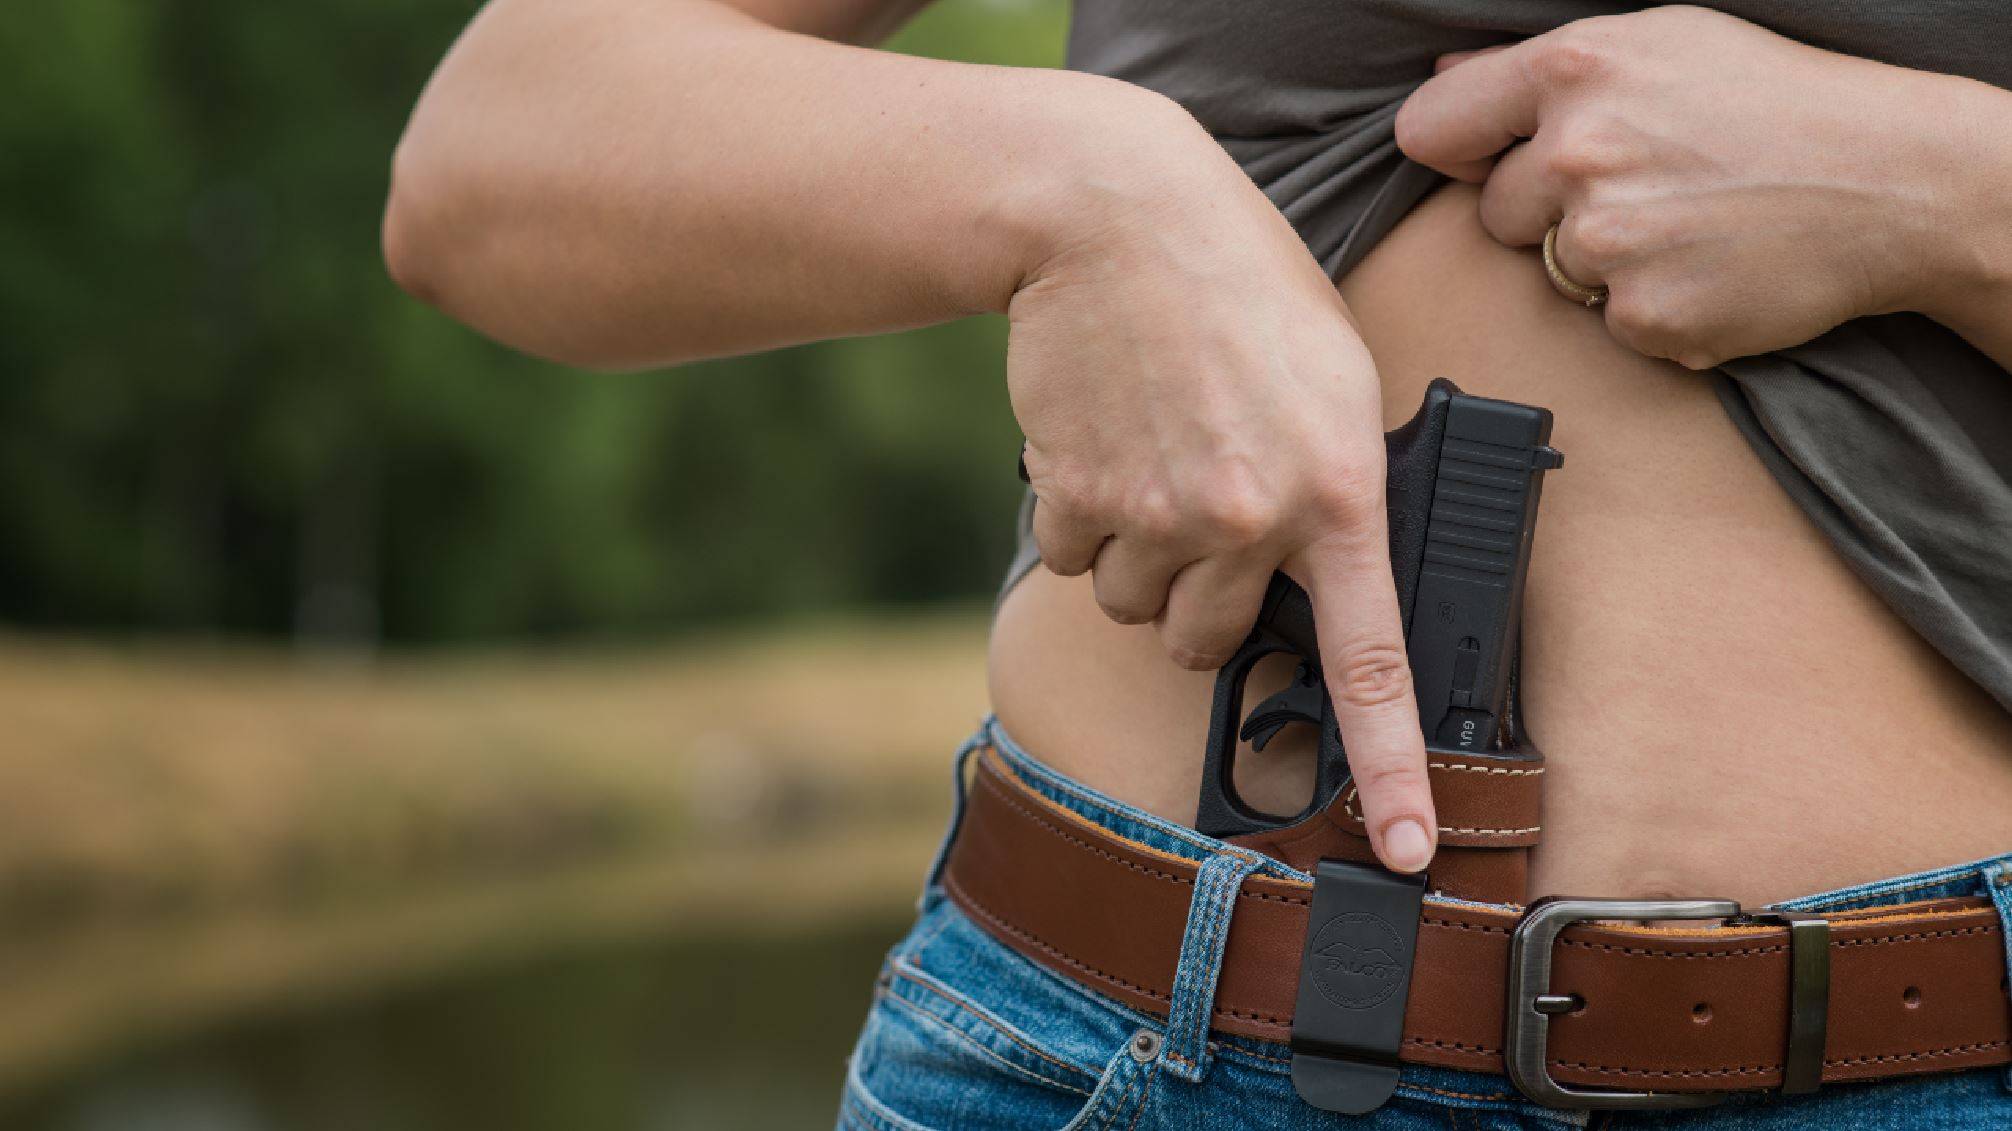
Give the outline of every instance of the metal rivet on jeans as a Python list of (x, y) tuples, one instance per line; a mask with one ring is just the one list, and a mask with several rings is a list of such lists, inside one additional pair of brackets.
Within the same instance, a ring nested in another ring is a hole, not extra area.
[(1139, 1063), (1149, 1063), (1156, 1058), (1162, 1045), (1162, 1036), (1149, 1030), (1141, 1030), (1132, 1039), (1129, 1046), (1130, 1055)]

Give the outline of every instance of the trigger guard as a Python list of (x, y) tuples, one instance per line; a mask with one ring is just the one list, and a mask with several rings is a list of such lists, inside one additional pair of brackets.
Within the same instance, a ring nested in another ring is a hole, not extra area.
[(1280, 816), (1260, 811), (1246, 803), (1237, 792), (1233, 778), (1245, 688), (1250, 672), (1264, 657), (1282, 652), (1292, 654), (1318, 674), (1317, 658), (1305, 655), (1285, 639), (1259, 627), (1217, 675), (1195, 826), (1200, 833), (1221, 839), (1292, 826), (1310, 818), (1330, 805), (1348, 778), (1347, 761), (1330, 699), (1323, 693), (1318, 745), (1315, 789), (1307, 805), (1294, 815)]

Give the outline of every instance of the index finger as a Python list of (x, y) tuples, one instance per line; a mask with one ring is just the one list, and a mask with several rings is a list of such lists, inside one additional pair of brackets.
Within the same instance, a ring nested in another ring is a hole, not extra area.
[(1535, 134), (1539, 123), (1539, 88), (1526, 67), (1527, 42), (1478, 53), (1446, 67), (1414, 91), (1400, 108), (1395, 121), (1397, 146), (1412, 160), (1463, 181), (1484, 181), (1495, 157), (1510, 146)]
[(1312, 598), (1324, 676), (1342, 735), (1362, 816), (1378, 858), (1401, 873), (1422, 871), (1430, 861), (1436, 840), (1436, 820), (1427, 774), (1426, 757), (1388, 550), (1387, 521), (1378, 505), (1373, 518), (1301, 552), (1287, 567)]

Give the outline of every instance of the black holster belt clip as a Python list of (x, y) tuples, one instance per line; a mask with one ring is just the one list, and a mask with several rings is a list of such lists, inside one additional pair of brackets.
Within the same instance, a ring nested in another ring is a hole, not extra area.
[(1325, 1110), (1351, 1114), (1371, 1112), (1391, 1097), (1399, 1079), (1399, 1058), (1426, 876), (1396, 874), (1374, 866), (1324, 860), (1318, 863), (1300, 966), (1291, 1042), (1293, 1087), (1304, 1101)]

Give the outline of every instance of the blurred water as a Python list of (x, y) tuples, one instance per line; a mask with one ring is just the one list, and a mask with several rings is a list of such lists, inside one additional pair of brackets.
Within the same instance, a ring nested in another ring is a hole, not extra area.
[(629, 943), (283, 1016), (250, 1019), (210, 1032), (131, 1049), (32, 1094), (0, 1102), (0, 1126), (23, 1131), (559, 1131), (661, 1131), (717, 1128), (753, 1131), (830, 1127), (852, 1035), (862, 1019), (880, 957), (904, 927), (899, 921), (874, 921), (809, 930)]

